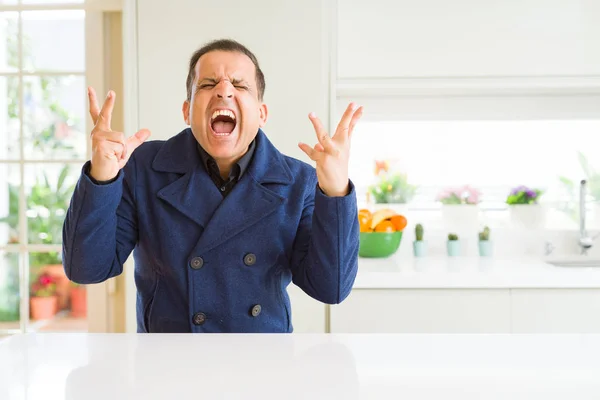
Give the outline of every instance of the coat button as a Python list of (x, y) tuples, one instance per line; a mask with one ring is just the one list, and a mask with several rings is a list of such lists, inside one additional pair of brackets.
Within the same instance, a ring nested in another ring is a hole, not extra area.
[(255, 254), (251, 253), (249, 253), (244, 256), (244, 261), (245, 265), (250, 266), (256, 263), (256, 258)]
[(200, 312), (197, 313), (193, 315), (193, 323), (196, 325), (201, 325), (205, 323), (206, 321), (206, 316), (204, 313)]
[(198, 269), (202, 268), (204, 262), (202, 257), (195, 257), (191, 260), (190, 264), (193, 269)]
[(261, 312), (261, 306), (257, 304), (252, 307), (250, 312), (253, 317), (257, 317)]

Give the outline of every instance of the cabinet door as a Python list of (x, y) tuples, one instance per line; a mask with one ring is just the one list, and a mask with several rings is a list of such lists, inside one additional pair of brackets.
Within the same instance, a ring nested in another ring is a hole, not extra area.
[(516, 333), (600, 333), (600, 289), (513, 289), (511, 295), (512, 331)]
[(510, 0), (504, 1), (390, 0), (338, 0), (337, 64), (339, 79), (366, 78), (397, 78), (526, 77), (591, 76), (600, 74), (600, 53), (597, 48), (600, 35), (600, 1), (585, 1)]
[(330, 317), (331, 333), (508, 333), (510, 329), (510, 305), (509, 290), (493, 289), (437, 289), (415, 290), (411, 289), (367, 290), (356, 289), (342, 304), (331, 306)]
[(290, 298), (293, 328), (295, 333), (325, 333), (326, 311), (327, 305), (317, 301), (310, 297), (294, 284), (290, 284), (287, 290)]

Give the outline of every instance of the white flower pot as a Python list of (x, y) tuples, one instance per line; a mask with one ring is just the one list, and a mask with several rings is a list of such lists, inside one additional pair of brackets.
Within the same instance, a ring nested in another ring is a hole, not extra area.
[(545, 227), (547, 215), (547, 206), (540, 204), (517, 204), (515, 205), (509, 205), (509, 210), (511, 222), (514, 227), (529, 229), (540, 229)]
[(464, 231), (477, 230), (479, 223), (479, 207), (476, 205), (468, 205), (464, 204), (460, 205), (452, 205), (442, 204), (442, 216), (444, 224), (447, 230), (456, 231)]

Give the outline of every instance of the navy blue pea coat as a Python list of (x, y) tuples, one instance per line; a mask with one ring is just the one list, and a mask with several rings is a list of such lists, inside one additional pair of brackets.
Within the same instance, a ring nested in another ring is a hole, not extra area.
[(189, 127), (166, 141), (148, 141), (137, 148), (114, 182), (96, 185), (89, 177), (89, 160), (83, 167), (67, 213), (63, 228), (63, 265), (69, 280), (84, 284), (99, 283), (122, 273), (124, 263), (133, 250), (137, 294), (137, 332), (292, 332), (291, 309), (287, 288), (291, 281), (316, 300), (330, 304), (340, 303), (349, 295), (357, 273), (359, 233), (355, 187), (351, 181), (349, 194), (343, 197), (328, 197), (319, 188), (314, 167), (279, 152), (261, 129), (257, 134), (255, 153), (248, 169), (228, 196), (224, 199), (202, 165), (194, 136)]

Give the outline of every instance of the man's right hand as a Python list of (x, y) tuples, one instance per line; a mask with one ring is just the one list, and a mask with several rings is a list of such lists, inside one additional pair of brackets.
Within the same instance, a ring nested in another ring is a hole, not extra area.
[(112, 131), (110, 127), (113, 108), (115, 100), (115, 93), (111, 90), (108, 94), (101, 110), (99, 107), (95, 91), (91, 86), (88, 90), (90, 113), (93, 122), (95, 126), (91, 133), (92, 141), (92, 153), (90, 174), (96, 181), (109, 181), (116, 177), (120, 169), (124, 167), (134, 150), (146, 140), (151, 134), (149, 130), (143, 129), (135, 133), (135, 135), (125, 139), (124, 133)]

